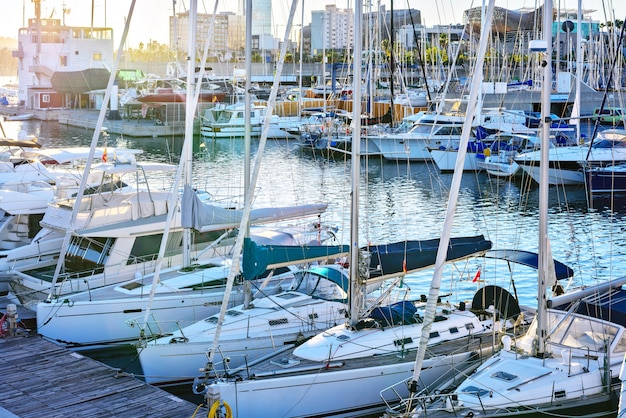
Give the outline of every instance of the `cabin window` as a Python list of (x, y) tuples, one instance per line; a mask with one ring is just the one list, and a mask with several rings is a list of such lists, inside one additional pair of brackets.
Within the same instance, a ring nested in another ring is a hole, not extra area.
[(50, 95), (48, 94), (42, 94), (41, 97), (41, 102), (44, 103), (49, 103), (50, 101)]
[(434, 339), (432, 338), (436, 338), (440, 336), (439, 332), (435, 331), (430, 333), (429, 338)]
[(104, 267), (109, 256), (115, 240), (114, 238), (99, 237), (95, 238), (86, 238), (74, 236), (70, 242), (65, 259), (65, 266), (67, 271), (73, 271), (77, 272), (95, 269), (100, 269)]
[(157, 258), (162, 238), (162, 234), (156, 234), (156, 235), (136, 237), (134, 244), (129, 257), (127, 261), (127, 265), (146, 262), (154, 260)]
[(451, 334), (455, 334), (459, 332), (457, 327), (453, 327), (449, 329), (449, 331)]
[(566, 392), (565, 390), (554, 391), (554, 399), (562, 399), (567, 397)]
[(276, 319), (268, 321), (269, 325), (272, 326), (288, 324), (288, 319), (286, 318), (279, 318), (281, 319)]
[(626, 352), (626, 336), (622, 336), (619, 341), (615, 348), (615, 352)]

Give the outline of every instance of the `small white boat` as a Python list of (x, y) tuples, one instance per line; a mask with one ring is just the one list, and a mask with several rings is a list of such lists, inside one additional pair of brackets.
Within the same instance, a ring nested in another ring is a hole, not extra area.
[(34, 113), (20, 113), (16, 114), (10, 115), (5, 118), (8, 121), (23, 121), (28, 120), (34, 117)]
[(515, 156), (521, 153), (538, 149), (539, 145), (539, 138), (533, 135), (514, 135), (509, 136), (508, 141), (503, 137), (492, 143), (489, 149), (484, 151), (484, 159), (477, 164), (480, 168), (486, 170), (489, 175), (497, 177), (512, 177), (520, 173), (520, 167), (514, 160)]
[[(202, 137), (206, 139), (225, 138), (243, 138), (245, 135), (245, 105), (241, 103), (226, 106), (218, 105), (205, 111), (201, 119), (202, 123), (200, 133)], [(277, 115), (272, 115), (267, 138), (284, 139), (295, 138), (287, 129), (299, 126), (301, 122), (299, 117), (280, 117)], [(263, 126), (267, 110), (266, 106), (256, 105), (251, 107), (250, 137), (260, 137), (263, 130)]]
[[(432, 159), (441, 172), (453, 172), (455, 169), (458, 153), (458, 149), (446, 148), (428, 148)], [(464, 161), (463, 167), (463, 171), (480, 171), (481, 169), (479, 163), (484, 161), (485, 156), (484, 151), (489, 148), (485, 144), (485, 143), (479, 140), (470, 141), (468, 145), (467, 156)]]

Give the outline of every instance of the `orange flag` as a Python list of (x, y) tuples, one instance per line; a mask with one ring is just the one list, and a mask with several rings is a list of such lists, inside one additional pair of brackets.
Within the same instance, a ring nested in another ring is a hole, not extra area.
[(472, 281), (472, 282), (476, 282), (480, 279), (481, 273), (480, 269), (478, 269)]

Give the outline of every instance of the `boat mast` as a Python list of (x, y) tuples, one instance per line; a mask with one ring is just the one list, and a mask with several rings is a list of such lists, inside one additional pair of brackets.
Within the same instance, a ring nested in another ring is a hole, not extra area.
[(549, 172), (550, 118), (550, 102), (552, 71), (552, 26), (553, 20), (552, 16), (553, 6), (552, 0), (544, 0), (543, 35), (546, 50), (540, 63), (543, 69), (543, 79), (541, 95), (541, 115), (543, 124), (541, 133), (539, 199), (539, 234), (538, 253), (539, 257), (538, 284), (537, 330), (535, 350), (534, 356), (541, 357), (545, 355), (547, 331), (547, 297), (546, 292), (551, 260), (548, 236), (547, 217), (548, 210), (549, 184), (548, 180)]
[[(251, 71), (252, 65), (251, 61), (252, 51), (252, 35), (251, 31), (252, 25), (252, 0), (246, 0), (245, 8), (246, 12), (246, 19), (245, 64), (245, 81), (244, 104), (245, 108), (244, 113), (244, 196), (248, 196), (250, 192), (250, 187), (251, 179), (250, 174), (251, 170), (250, 166), (251, 158), (251, 108), (252, 104), (251, 95)], [(244, 307), (248, 308), (252, 300), (251, 291), (251, 286), (249, 281), (244, 280)], [(243, 230), (239, 233), (244, 233), (247, 238), (250, 234), (250, 224), (246, 223)]]
[(353, 53), (354, 59), (353, 82), (354, 83), (352, 108), (353, 114), (353, 127), (351, 145), (351, 212), (350, 235), (350, 260), (349, 264), (350, 284), (350, 295), (349, 299), (350, 307), (349, 326), (355, 327), (359, 319), (359, 315), (362, 305), (361, 281), (359, 271), (359, 194), (360, 172), (360, 147), (361, 133), (362, 61), (362, 26), (363, 0), (355, 0), (355, 21), (353, 29), (353, 34), (354, 49)]
[(582, 46), (582, 0), (578, 0), (577, 12), (576, 41), (576, 67), (575, 71), (576, 83), (576, 87), (574, 103), (570, 117), (570, 123), (576, 125), (576, 133), (575, 133), (577, 142), (580, 142), (581, 137), (580, 102), (580, 98), (582, 82), (582, 74), (583, 56), (584, 52)]
[(477, 111), (479, 97), (483, 80), (483, 68), (491, 26), (495, 0), (489, 0), (489, 4), (483, 19), (479, 48), (472, 77), (472, 81), (466, 116), (464, 121), (460, 143), (448, 200), (447, 210), (444, 222), (435, 263), (433, 276), (424, 314), (424, 320), (415, 361), (413, 381), (418, 383), (430, 335), (432, 325), (435, 321), (437, 302), (443, 274), (443, 270), (447, 255), (454, 218), (454, 214), (456, 210), (469, 138), (472, 127), (472, 122)]
[(299, 70), (298, 93), (298, 117), (301, 118), (302, 116), (303, 99), (302, 94), (302, 88), (303, 66), (303, 49), (304, 43), (303, 39), (304, 35), (304, 0), (303, 0), (301, 10), (300, 30), (299, 51)]
[(394, 114), (394, 81), (396, 66), (394, 57), (395, 53), (394, 42), (395, 42), (394, 29), (394, 1), (392, 0), (390, 2), (391, 11), (390, 9), (390, 106), (391, 122), (390, 126), (393, 126)]
[[(185, 139), (186, 145), (183, 149), (184, 154), (180, 156), (184, 162), (183, 183), (190, 186), (191, 182), (192, 146), (189, 144), (193, 142), (193, 122), (197, 105), (195, 90), (198, 86), (196, 85), (202, 81), (196, 79), (195, 69), (197, 30), (196, 26), (197, 18), (197, 0), (190, 0), (189, 16), (188, 47), (186, 88), (185, 121)], [(190, 228), (184, 228), (183, 237), (183, 269), (189, 268), (191, 264), (191, 232)], [(178, 189), (174, 189), (175, 194)], [(175, 17), (174, 21), (178, 20)]]

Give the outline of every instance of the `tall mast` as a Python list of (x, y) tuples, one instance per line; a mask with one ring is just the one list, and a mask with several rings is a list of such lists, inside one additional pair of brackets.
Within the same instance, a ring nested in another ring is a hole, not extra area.
[[(195, 71), (197, 29), (196, 31), (197, 13), (197, 0), (191, 0), (190, 4), (189, 15), (188, 45), (186, 90), (185, 127), (185, 138), (193, 139), (193, 123), (196, 107), (194, 102), (195, 98), (195, 90), (197, 81)], [(191, 232), (189, 228), (185, 228), (183, 235), (183, 268), (188, 268), (191, 264)], [(183, 174), (184, 184), (189, 185), (191, 181), (192, 146), (188, 146), (184, 148), (185, 154), (181, 156), (184, 162), (185, 169)]]
[[(245, 123), (244, 130), (244, 196), (248, 196), (250, 192), (251, 174), (251, 108), (252, 104), (250, 91), (251, 89), (251, 77), (252, 35), (251, 31), (252, 25), (252, 0), (246, 0), (245, 8), (246, 12), (246, 30), (245, 53), (245, 82), (244, 103), (245, 107), (244, 114), (244, 119)], [(244, 306), (248, 308), (252, 298), (250, 285), (250, 281), (244, 281)], [(244, 226), (245, 231), (239, 231), (245, 233), (245, 237), (249, 237), (250, 231), (248, 222)]]
[(540, 64), (543, 68), (543, 79), (541, 95), (541, 115), (543, 123), (541, 135), (540, 160), (539, 207), (539, 235), (538, 252), (539, 256), (538, 283), (537, 330), (536, 343), (536, 356), (541, 357), (545, 354), (547, 325), (547, 297), (546, 292), (551, 258), (548, 237), (547, 219), (549, 190), (548, 175), (549, 146), (550, 142), (550, 100), (552, 73), (551, 59), (552, 55), (552, 26), (553, 20), (552, 16), (553, 6), (552, 0), (546, 0), (544, 4), (543, 29), (543, 37), (546, 49)]
[(362, 85), (362, 22), (363, 0), (355, 0), (355, 17), (353, 42), (354, 42), (353, 101), (352, 105), (353, 117), (352, 145), (351, 170), (351, 216), (350, 239), (350, 314), (349, 322), (350, 326), (354, 327), (358, 321), (362, 303), (361, 282), (359, 272), (359, 199), (360, 165), (361, 109)]

